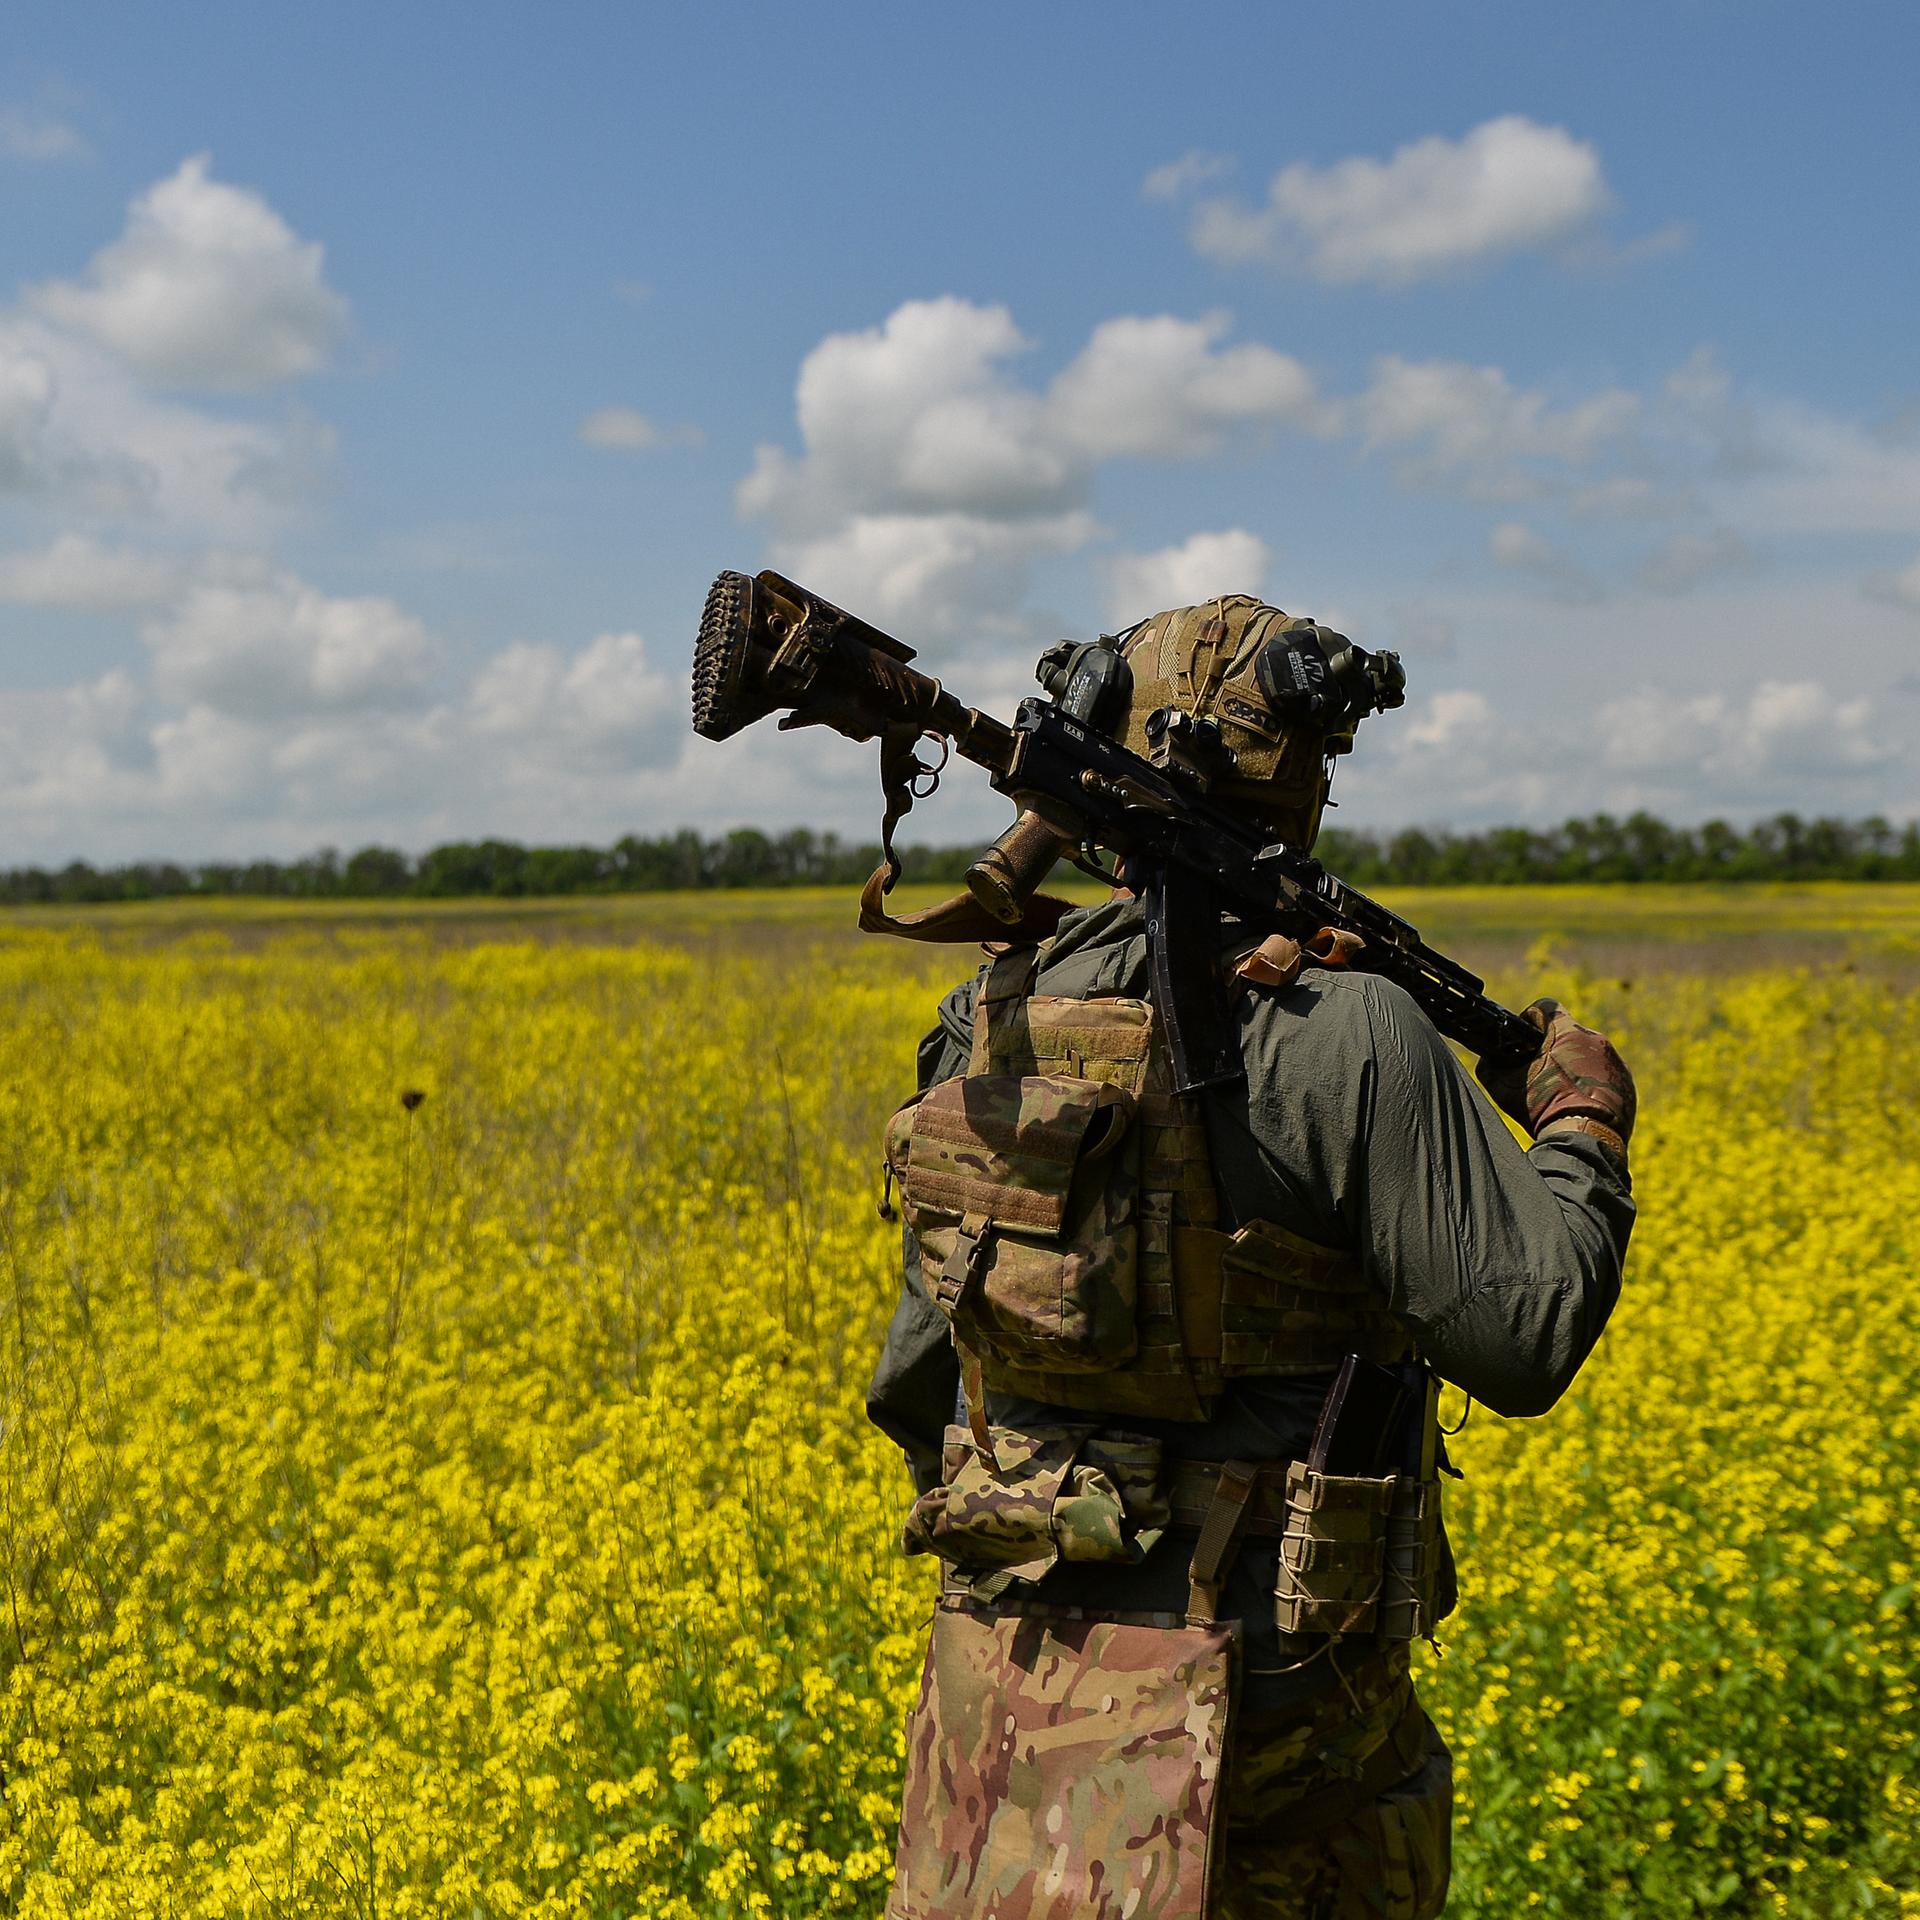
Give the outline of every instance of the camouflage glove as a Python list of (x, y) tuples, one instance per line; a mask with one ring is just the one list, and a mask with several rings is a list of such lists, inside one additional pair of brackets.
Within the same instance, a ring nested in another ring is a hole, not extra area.
[(1480, 1063), (1477, 1069), (1480, 1082), (1498, 1106), (1537, 1139), (1549, 1131), (1585, 1131), (1624, 1158), (1634, 1125), (1637, 1103), (1632, 1074), (1605, 1036), (1574, 1021), (1556, 1001), (1541, 999), (1525, 1010), (1523, 1016), (1547, 1036), (1540, 1054), (1524, 1065)]

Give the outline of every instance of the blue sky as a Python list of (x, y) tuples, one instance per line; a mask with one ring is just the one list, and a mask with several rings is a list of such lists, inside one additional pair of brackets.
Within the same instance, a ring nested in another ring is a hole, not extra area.
[[(1898, 6), (1209, 8), (361, 8), (27, 6), (12, 15), (0, 84), (0, 860), (265, 853), (495, 832), (539, 840), (797, 821), (868, 832), (873, 769), (838, 740), (690, 740), (684, 662), (705, 585), (719, 567), (778, 564), (911, 640), (952, 685), (1010, 707), (1045, 641), (1241, 587), (1406, 653), (1412, 700), (1366, 730), (1336, 789), (1349, 824), (1480, 823), (1647, 804), (1681, 819), (1779, 810), (1920, 813), (1920, 359), (1920, 136), (1911, 93), (1920, 26)], [(950, 839), (998, 826), (1005, 805), (963, 776), (913, 829)]]

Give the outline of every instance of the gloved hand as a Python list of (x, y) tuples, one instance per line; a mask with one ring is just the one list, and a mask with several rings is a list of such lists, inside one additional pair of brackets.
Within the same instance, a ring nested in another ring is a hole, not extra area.
[(1581, 1122), (1575, 1130), (1588, 1132), (1624, 1154), (1634, 1126), (1637, 1102), (1633, 1077), (1607, 1037), (1574, 1021), (1556, 1001), (1543, 999), (1524, 1010), (1523, 1016), (1547, 1036), (1540, 1054), (1524, 1065), (1480, 1061), (1476, 1074), (1495, 1104), (1526, 1128), (1535, 1139), (1558, 1123)]

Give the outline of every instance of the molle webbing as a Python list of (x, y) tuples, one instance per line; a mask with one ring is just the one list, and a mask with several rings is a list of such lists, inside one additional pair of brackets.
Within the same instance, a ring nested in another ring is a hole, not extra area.
[(1046, 997), (1035, 1002), (1031, 997), (1042, 949), (1025, 946), (998, 956), (979, 986), (969, 1075), (1057, 1073), (1119, 1084), (1136, 1097), (1146, 1089), (1153, 1016), (1144, 1002), (1130, 999), (1080, 1000)]
[(990, 1389), (1086, 1411), (1194, 1421), (1207, 1418), (1226, 1378), (1322, 1372), (1351, 1351), (1385, 1362), (1405, 1357), (1408, 1343), (1352, 1259), (1262, 1220), (1225, 1232), (1204, 1117), (1198, 1096), (1176, 1094), (1150, 1005), (1135, 998), (1078, 999), (1032, 994), (1043, 950), (1023, 947), (999, 956), (980, 985), (970, 1075), (1061, 1074), (1120, 1085), (1138, 1101), (1139, 1234), (1136, 1353), (1125, 1364), (1103, 1371), (1066, 1374), (1012, 1367), (982, 1355), (983, 1380)]
[[(1025, 947), (999, 956), (980, 986), (970, 1074), (1016, 1075), (1056, 1073), (1121, 1085), (1140, 1102), (1133, 1149), (1139, 1156), (1138, 1268), (1135, 1354), (1123, 1366), (1082, 1376), (1014, 1368), (984, 1356), (983, 1373), (988, 1388), (1084, 1410), (1190, 1420), (1205, 1419), (1210, 1408), (1187, 1343), (1181, 1305), (1197, 1339), (1210, 1345), (1217, 1337), (1218, 1263), (1206, 1245), (1186, 1243), (1185, 1229), (1212, 1226), (1219, 1212), (1198, 1104), (1173, 1094), (1148, 1003), (1134, 998), (1082, 999), (1031, 995), (1041, 951)], [(1176, 1234), (1181, 1241), (1179, 1263), (1193, 1287), (1189, 1298), (1176, 1277)]]
[(1411, 1357), (1411, 1342), (1387, 1309), (1386, 1302), (1349, 1255), (1311, 1242), (1271, 1222), (1255, 1221), (1233, 1236), (1222, 1254), (1220, 1371), (1226, 1376), (1318, 1373), (1335, 1366), (1350, 1352), (1385, 1365)]
[[(1227, 1462), (1202, 1460), (1168, 1461), (1164, 1474), (1169, 1528), (1198, 1533), (1205, 1523), (1217, 1494), (1220, 1477)], [(1289, 1461), (1256, 1463), (1241, 1532), (1248, 1536), (1277, 1542), (1286, 1531), (1286, 1476)]]

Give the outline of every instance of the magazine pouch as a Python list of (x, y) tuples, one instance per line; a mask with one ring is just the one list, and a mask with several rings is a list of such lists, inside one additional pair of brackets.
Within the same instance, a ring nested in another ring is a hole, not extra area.
[(987, 1605), (950, 1593), (939, 1602), (917, 1707), (909, 1723), (901, 1831), (888, 1920), (1204, 1920), (1219, 1831), (1220, 1796), (1234, 1690), (1237, 1627), (1232, 1623), (1178, 1621), (1177, 1616), (1087, 1619), (1068, 1609)]
[(1276, 1622), (1281, 1632), (1371, 1636), (1401, 1641), (1432, 1633), (1439, 1566), (1439, 1486), (1410, 1474), (1363, 1478), (1326, 1475), (1293, 1461), (1288, 1467), (1283, 1528), (1276, 1572)]

